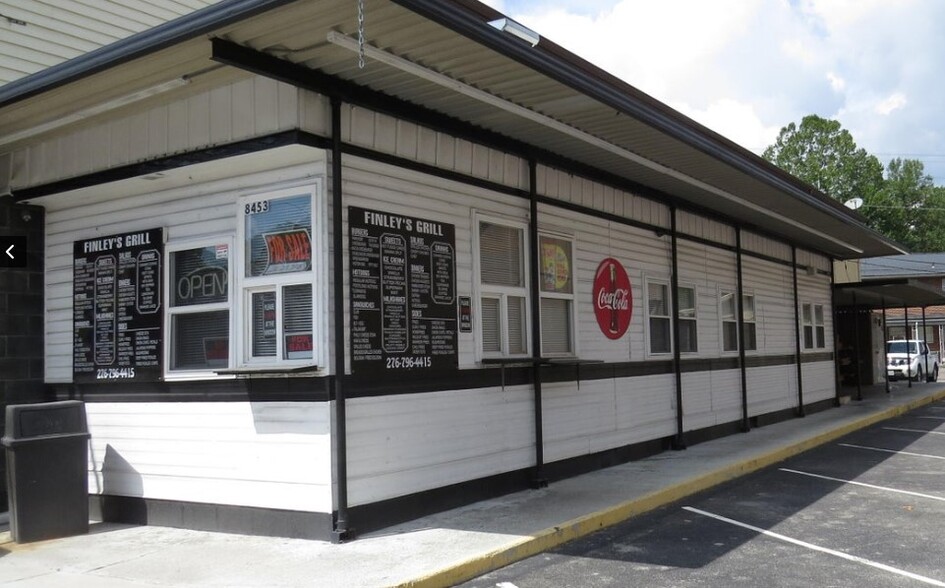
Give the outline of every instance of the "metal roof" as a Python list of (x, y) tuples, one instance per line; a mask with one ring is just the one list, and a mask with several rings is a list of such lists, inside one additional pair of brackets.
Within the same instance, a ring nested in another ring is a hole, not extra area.
[(923, 307), (945, 304), (945, 291), (913, 279), (902, 278), (834, 285), (835, 301), (837, 306), (856, 306), (875, 309), (898, 307)]
[(0, 137), (176, 77), (191, 76), (194, 82), (180, 92), (191, 91), (241, 73), (210, 62), (210, 38), (220, 38), (396, 97), (646, 187), (700, 209), (714, 211), (721, 217), (842, 259), (901, 253), (905, 250), (865, 226), (862, 217), (780, 169), (545, 39), (534, 47), (487, 24), (501, 14), (473, 0), (377, 0), (366, 4), (365, 36), (370, 54), (363, 69), (358, 67), (358, 54), (342, 43), (328, 41), (329, 32), (342, 40), (357, 37), (357, 3), (345, 0), (225, 0), (220, 3), (0, 88)]
[(869, 258), (861, 260), (860, 265), (861, 279), (866, 280), (878, 279), (890, 277), (934, 277), (945, 276), (945, 253), (921, 253), (915, 254)]

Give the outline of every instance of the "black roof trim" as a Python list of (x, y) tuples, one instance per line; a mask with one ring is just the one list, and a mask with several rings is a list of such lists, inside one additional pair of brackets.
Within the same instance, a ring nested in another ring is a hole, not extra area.
[(213, 31), (225, 25), (245, 19), (297, 0), (223, 0), (220, 2), (120, 40), (14, 81), (0, 87), (0, 108), (5, 107), (77, 80), (133, 60), (168, 47)]

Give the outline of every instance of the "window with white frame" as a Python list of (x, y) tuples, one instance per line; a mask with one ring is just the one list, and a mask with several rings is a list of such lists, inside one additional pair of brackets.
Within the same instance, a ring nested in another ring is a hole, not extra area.
[[(731, 291), (721, 290), (720, 295), (720, 315), (722, 326), (722, 349), (727, 352), (738, 351), (737, 294)], [(755, 303), (755, 296), (751, 294), (742, 294), (742, 309), (743, 329), (742, 336), (745, 351), (757, 351), (757, 319)]]
[(229, 237), (167, 244), (168, 283), (167, 331), (169, 335), (166, 364), (169, 375), (192, 375), (197, 372), (210, 372), (243, 367), (291, 367), (311, 364), (315, 358), (316, 269), (319, 250), (312, 238), (314, 222), (320, 220), (313, 213), (317, 195), (315, 185), (271, 192), (242, 198), (238, 204), (237, 244)]
[(539, 236), (539, 271), (542, 354), (550, 356), (557, 355), (570, 355), (574, 353), (573, 321), (574, 295), (573, 252), (573, 241), (562, 237), (544, 234)]
[(230, 359), (230, 321), (232, 243), (228, 238), (171, 245), (167, 247), (168, 264), (167, 329), (169, 336), (166, 365), (169, 371), (182, 372), (208, 371), (228, 368)]
[(698, 352), (697, 314), (697, 296), (695, 287), (685, 286), (679, 286), (678, 290), (679, 310), (678, 314), (679, 318), (679, 342), (680, 352), (685, 353), (694, 353)]
[(478, 283), (480, 310), (481, 351), (484, 357), (505, 357), (526, 355), (528, 351), (526, 260), (525, 226), (521, 224), (478, 218), (477, 225), (479, 278)]
[(241, 365), (274, 365), (311, 362), (314, 356), (314, 316), (313, 293), (315, 277), (313, 240), (313, 191), (302, 189), (291, 189), (243, 198), (240, 202), (240, 227), (242, 268), (240, 279), (241, 321)]
[(824, 311), (824, 306), (805, 302), (802, 306), (802, 316), (804, 349), (826, 349)]
[(667, 283), (647, 280), (647, 308), (649, 343), (649, 353), (654, 354), (663, 354), (672, 352), (671, 320), (670, 315), (671, 311), (670, 288)]

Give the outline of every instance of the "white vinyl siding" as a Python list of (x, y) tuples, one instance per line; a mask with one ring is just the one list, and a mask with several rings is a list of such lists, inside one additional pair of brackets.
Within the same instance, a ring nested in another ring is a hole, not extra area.
[(87, 403), (86, 409), (91, 437), (89, 444), (89, 493), (98, 494), (315, 512), (332, 512), (331, 481), (330, 403), (255, 402), (227, 402)]
[[(223, 416), (211, 420), (203, 406), (169, 404), (112, 406), (136, 431), (109, 430), (123, 425), (96, 420), (92, 435), (116, 448), (141, 475), (145, 488), (136, 488), (133, 476), (117, 476), (120, 492), (188, 501), (195, 492), (214, 502), (330, 510), (330, 464), (329, 403), (314, 404), (317, 414), (257, 414), (257, 403), (216, 403)], [(500, 386), (498, 369), (491, 387), (351, 399), (348, 405), (350, 499), (353, 506), (529, 467), (534, 463), (534, 397), (531, 385)], [(527, 260), (528, 201), (488, 189), (345, 154), (343, 161), (345, 219), (349, 205), (449, 223), (456, 229), (456, 294), (474, 299), (474, 332), (457, 334), (459, 370), (479, 368), (479, 358), (515, 348), (527, 353), (529, 310)], [(71, 268), (73, 240), (157, 226), (164, 227), (169, 242), (237, 233), (238, 216), (232, 213), (240, 197), (288, 185), (302, 185), (325, 172), (323, 153), (310, 150), (304, 163), (275, 150), (215, 164), (216, 175), (197, 174), (194, 181), (167, 187), (168, 178), (128, 180), (119, 190), (107, 185), (41, 201), (47, 208), (47, 381), (70, 382), (72, 345)], [(250, 79), (47, 141), (18, 155), (16, 168), (20, 184), (42, 183), (143, 159), (299, 126), (325, 135), (327, 102), (323, 97), (258, 78)], [(669, 319), (671, 244), (666, 234), (541, 203), (537, 216), (540, 234), (567, 234), (572, 244), (573, 298), (541, 295), (542, 324), (542, 338), (562, 338), (566, 329), (581, 359), (637, 364), (649, 361), (647, 276), (663, 278), (665, 307), (654, 318)], [(547, 383), (543, 388), (545, 457), (550, 462), (661, 438), (675, 433), (675, 375), (665, 374)], [(343, 107), (343, 140), (521, 190), (528, 187), (528, 167), (522, 159), (360, 108)], [(734, 357), (722, 351), (723, 313), (718, 294), (735, 291), (736, 255), (730, 250), (679, 238), (679, 281), (691, 290), (696, 320), (694, 358)], [(538, 190), (542, 196), (665, 228), (671, 223), (668, 206), (554, 169), (539, 165)], [(745, 255), (745, 284), (755, 296), (758, 347), (768, 354), (783, 354), (784, 341), (793, 342), (793, 304), (788, 304), (790, 267)], [(683, 374), (685, 430), (733, 422), (741, 416), (740, 374), (737, 368)], [(633, 315), (628, 332), (616, 341), (604, 336), (593, 313), (593, 272), (605, 257), (614, 257), (626, 268), (632, 287)], [(480, 291), (479, 219), (522, 230), (521, 255), (484, 268), (500, 283), (514, 273), (516, 285)], [(748, 368), (750, 414), (760, 414), (791, 404), (796, 394), (796, 365)], [(201, 447), (194, 466), (209, 468), (221, 478), (188, 480), (160, 454), (179, 448), (177, 434), (202, 439), (220, 436), (219, 447)], [(680, 232), (731, 246), (735, 242), (732, 227), (693, 214), (679, 213)], [(825, 347), (832, 346), (829, 279), (819, 273), (799, 277), (802, 298), (824, 306)], [(832, 360), (804, 365), (805, 401), (812, 402), (833, 396)], [(746, 244), (773, 258), (784, 259), (784, 245), (746, 234)], [(349, 324), (349, 241), (343, 238), (345, 324)], [(263, 484), (235, 455), (249, 455), (276, 482)], [(157, 456), (136, 455), (134, 445), (149, 434), (160, 442)], [(277, 462), (277, 450), (258, 450), (258, 444), (277, 443), (285, 435), (286, 462)], [(797, 258), (821, 271), (830, 261), (800, 250)], [(312, 463), (297, 473), (282, 471), (311, 449)], [(331, 308), (332, 288), (313, 291), (323, 309)], [(248, 286), (241, 294), (275, 292), (274, 283)], [(293, 304), (278, 304), (287, 325), (295, 324)], [(109, 480), (100, 456), (95, 481)], [(689, 304), (680, 303), (681, 322), (688, 320)], [(325, 276), (333, 251), (322, 251)], [(176, 422), (173, 431), (159, 431), (159, 423)]]
[(14, 190), (101, 171), (129, 164), (296, 128), (300, 117), (299, 90), (293, 86), (262, 77), (252, 77), (201, 92), (185, 98), (165, 97), (157, 104), (95, 124), (62, 130), (41, 141), (14, 151), (11, 184)]

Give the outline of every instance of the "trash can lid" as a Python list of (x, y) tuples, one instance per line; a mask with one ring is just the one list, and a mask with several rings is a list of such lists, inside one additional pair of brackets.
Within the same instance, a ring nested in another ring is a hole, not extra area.
[(31, 404), (10, 405), (6, 407), (5, 434), (2, 441), (6, 447), (19, 440), (41, 437), (46, 438), (64, 435), (87, 434), (88, 430), (84, 403), (76, 400)]

